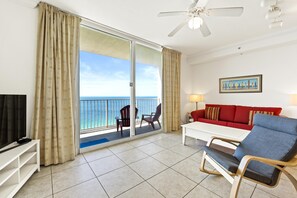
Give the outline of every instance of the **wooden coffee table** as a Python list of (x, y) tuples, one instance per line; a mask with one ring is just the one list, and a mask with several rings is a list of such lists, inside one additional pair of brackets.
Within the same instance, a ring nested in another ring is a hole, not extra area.
[[(186, 142), (186, 137), (190, 137), (201, 140), (206, 141), (206, 142), (213, 136), (226, 138), (233, 139), (241, 141), (247, 136), (250, 131), (248, 130), (234, 128), (211, 124), (199, 122), (194, 122), (187, 124), (181, 125), (182, 127), (182, 141), (185, 146)], [(214, 143), (222, 146), (230, 148), (234, 148), (235, 147), (231, 145), (221, 141), (215, 141)]]

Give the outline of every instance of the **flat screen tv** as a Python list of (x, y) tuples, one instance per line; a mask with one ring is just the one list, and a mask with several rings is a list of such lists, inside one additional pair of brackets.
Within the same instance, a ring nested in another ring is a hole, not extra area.
[(0, 149), (20, 139), (21, 138), (26, 136), (26, 95), (8, 95), (0, 94)]

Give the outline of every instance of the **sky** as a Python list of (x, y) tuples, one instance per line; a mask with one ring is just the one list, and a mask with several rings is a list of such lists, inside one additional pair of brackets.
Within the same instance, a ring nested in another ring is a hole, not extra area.
[[(80, 96), (117, 96), (117, 97), (130, 95), (130, 89), (129, 85), (130, 79), (130, 61), (106, 56), (91, 53), (82, 51), (80, 53)], [(136, 63), (136, 96), (156, 96), (160, 95), (161, 91), (161, 85), (160, 81), (159, 68), (155, 66), (144, 64)]]

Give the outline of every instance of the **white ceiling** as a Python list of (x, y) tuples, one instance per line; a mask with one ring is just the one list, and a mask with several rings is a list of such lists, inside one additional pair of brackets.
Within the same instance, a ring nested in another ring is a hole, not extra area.
[(240, 6), (244, 7), (244, 12), (242, 16), (238, 17), (207, 17), (205, 20), (212, 34), (208, 37), (203, 37), (199, 30), (191, 30), (186, 26), (173, 37), (167, 37), (168, 33), (172, 31), (185, 17), (183, 16), (175, 16), (158, 18), (157, 14), (162, 11), (166, 11), (187, 10), (192, 0), (82, 0), (42, 0), (63, 9), (72, 12), (111, 27), (159, 44), (165, 46), (178, 50), (187, 55), (190, 55), (239, 42), (247, 40), (267, 34), (286, 30), (297, 27), (297, 0), (281, 0), (279, 4), (284, 14), (282, 15), (283, 27), (270, 30), (268, 27), (269, 22), (263, 18), (267, 12), (267, 8), (260, 7), (260, 0), (209, 0), (206, 8), (221, 7)]

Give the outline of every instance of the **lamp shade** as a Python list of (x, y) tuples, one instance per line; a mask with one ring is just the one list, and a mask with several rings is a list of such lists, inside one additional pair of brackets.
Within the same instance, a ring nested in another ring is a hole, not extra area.
[(203, 102), (203, 95), (199, 94), (200, 95), (190, 95), (190, 102)]
[(292, 94), (291, 97), (291, 102), (290, 100), (291, 105), (297, 106), (297, 94)]

